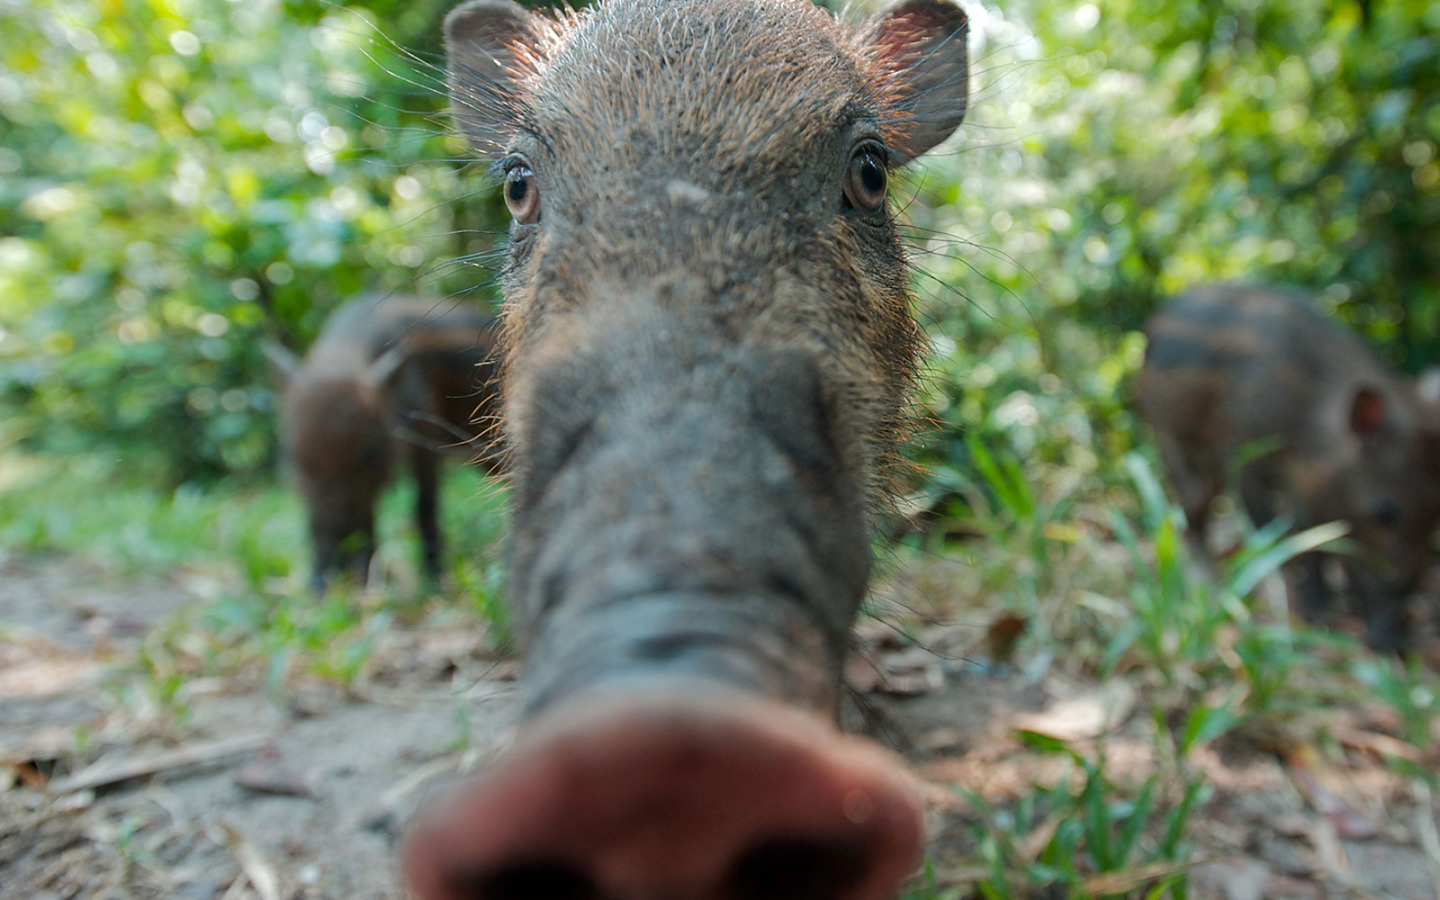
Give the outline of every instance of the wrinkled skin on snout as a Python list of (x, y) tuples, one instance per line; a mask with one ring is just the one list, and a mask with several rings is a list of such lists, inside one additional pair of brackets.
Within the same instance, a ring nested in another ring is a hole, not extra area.
[(696, 900), (772, 897), (859, 900), (890, 898), (917, 859), (921, 834), (918, 803), (899, 762), (877, 748), (840, 735), (832, 725), (850, 625), (868, 585), (870, 517), (883, 505), (917, 358), (905, 259), (885, 191), (890, 171), (949, 136), (966, 107), (966, 17), (942, 0), (913, 0), (854, 28), (802, 0), (615, 0), (557, 21), (500, 0), (479, 0), (457, 9), (445, 22), (452, 96), (460, 129), (496, 167), (513, 219), (507, 272), (504, 417), (514, 485), (510, 591), (528, 653), (520, 744), (473, 785), (421, 819), (407, 842), (406, 865), (414, 890), (425, 899), (525, 897)]
[[(1283, 515), (1301, 529), (1337, 520), (1348, 523), (1355, 552), (1343, 558), (1356, 611), (1366, 624), (1366, 641), (1378, 649), (1403, 648), (1406, 638), (1404, 602), (1432, 561), (1431, 537), (1440, 521), (1440, 410), (1430, 393), (1384, 366), (1358, 338), (1314, 310), (1308, 298), (1290, 291), (1230, 285), (1198, 288), (1176, 298), (1149, 323), (1146, 361), (1137, 384), (1136, 406), (1154, 430), (1166, 466), (1195, 534), (1203, 541), (1211, 501), (1237, 480), (1246, 510), (1258, 525)], [(1326, 615), (1332, 598), (1322, 565), (1324, 554), (1310, 553), (1290, 567), (1300, 613), (1313, 621)]]
[(274, 345), (265, 348), (281, 385), (279, 412), (282, 455), (290, 477), (306, 506), (314, 558), (310, 588), (322, 592), (331, 576), (345, 571), (364, 584), (375, 547), (375, 512), (378, 498), (397, 470), (406, 462), (417, 482), (415, 518), (421, 534), (423, 572), (432, 581), (439, 580), (442, 540), (438, 526), (439, 470), (443, 456), (452, 455), (494, 468), (499, 456), (491, 450), (498, 403), (494, 350), (498, 331), (492, 318), (479, 311), (429, 297), (360, 297), (334, 313), (303, 361)]

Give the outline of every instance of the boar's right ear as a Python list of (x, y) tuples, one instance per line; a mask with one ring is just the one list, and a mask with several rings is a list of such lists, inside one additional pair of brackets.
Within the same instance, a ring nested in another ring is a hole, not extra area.
[(1384, 396), (1378, 391), (1368, 387), (1363, 387), (1357, 390), (1352, 401), (1350, 416), (1350, 427), (1353, 432), (1363, 438), (1376, 434), (1384, 425), (1386, 417), (1386, 404)]
[(545, 32), (541, 19), (510, 0), (471, 0), (449, 12), (444, 23), (448, 84), (455, 118), (462, 132), (481, 155), (492, 156), (504, 151), (507, 138), (526, 106), (524, 76), (539, 60)]
[(863, 34), (881, 67), (891, 107), (885, 124), (894, 131), (893, 150), (900, 155), (902, 162), (909, 161), (943, 141), (961, 124), (968, 106), (968, 19), (963, 9), (947, 0), (908, 0), (877, 16)]
[(261, 352), (266, 358), (274, 378), (282, 390), (287, 389), (301, 365), (299, 358), (287, 348), (271, 340), (265, 339), (260, 342)]
[(1423, 403), (1434, 406), (1440, 406), (1440, 367), (1431, 366), (1424, 369), (1417, 378), (1415, 386), (1416, 394)]

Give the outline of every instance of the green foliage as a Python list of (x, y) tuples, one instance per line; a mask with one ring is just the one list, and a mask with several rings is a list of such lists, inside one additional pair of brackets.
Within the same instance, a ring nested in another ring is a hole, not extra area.
[(1033, 0), (986, 11), (982, 64), (965, 151), (931, 166), (939, 175), (929, 193), (942, 203), (932, 225), (973, 242), (992, 258), (970, 261), (988, 279), (943, 277), (947, 284), (965, 283), (976, 300), (1002, 290), (1016, 293), (1042, 332), (1049, 333), (1057, 313), (1101, 326), (1137, 328), (1158, 295), (1216, 277), (1298, 282), (1323, 290), (1328, 303), (1380, 342), (1393, 342), (1396, 359), (1412, 368), (1440, 351), (1440, 262), (1426, 250), (1440, 235), (1440, 67), (1440, 18), (1426, 0), (1368, 3), (1221, 4), (1192, 9), (1158, 3), (1070, 4)]
[(1161, 298), (1195, 284), (1225, 280), (1295, 283), (1315, 289), (1325, 309), (1358, 328), (1408, 371), (1440, 358), (1440, 258), (1426, 249), (1440, 243), (1440, 67), (1420, 62), (1440, 57), (1440, 18), (1424, 0), (1373, 5), (1300, 0), (1290, 4), (1223, 3), (1193, 10), (1157, 3), (1080, 4), (1032, 0), (973, 10), (972, 103), (956, 150), (923, 158), (912, 190), (922, 202), (907, 206), (922, 268), (921, 299), (935, 351), (920, 402), (938, 431), (923, 431), (918, 461), (941, 476), (971, 470), (960, 432), (976, 434), (991, 448), (1010, 447), (1047, 489), (1062, 479), (1115, 483), (1121, 476), (1116, 464), (1134, 445), (1134, 424), (1125, 407), (1127, 378), (1139, 367), (1144, 342), (1136, 332)]
[(160, 573), (234, 560), (245, 574), (247, 585), (258, 586), (270, 579), (304, 572), (305, 527), (298, 500), (277, 485), (264, 489), (203, 488), (187, 483), (166, 492), (140, 480), (113, 459), (90, 456), (59, 460), (11, 455), (0, 456), (0, 469), (14, 478), (0, 483), (0, 545), (21, 550), (85, 555), (102, 561), (124, 573)]
[[(1401, 715), (1404, 738), (1417, 747), (1431, 746), (1434, 738), (1436, 726), (1440, 721), (1440, 691), (1418, 657), (1414, 657), (1404, 663), (1388, 658), (1357, 659), (1352, 665), (1353, 677)], [(1421, 766), (1410, 766), (1412, 777), (1422, 777), (1435, 784), (1438, 776), (1433, 769)]]
[[(1094, 762), (1057, 740), (1033, 733), (1022, 733), (1021, 738), (1038, 751), (1067, 758), (1073, 767), (1052, 786), (1039, 788), (1008, 809), (998, 809), (976, 795), (968, 798), (981, 812), (975, 828), (980, 857), (989, 874), (978, 879), (974, 889), (987, 900), (1033, 897), (1036, 890), (1063, 891), (1063, 896), (1080, 898), (1102, 896), (1185, 897), (1184, 865), (1158, 866), (1159, 875), (1134, 875), (1115, 883), (1102, 876), (1151, 871), (1154, 864), (1183, 862), (1187, 852), (1183, 839), (1192, 809), (1209, 794), (1204, 782), (1195, 776), (1179, 779), (1177, 802), (1161, 805), (1156, 801), (1168, 784), (1160, 775), (1150, 775), (1136, 791), (1111, 782), (1103, 755)], [(1082, 776), (1078, 787), (1073, 781), (1077, 771)]]
[[(1230, 735), (1311, 734), (1326, 729), (1325, 709), (1366, 698), (1391, 707), (1413, 747), (1429, 746), (1440, 711), (1434, 676), (1419, 664), (1372, 657), (1350, 636), (1292, 628), (1284, 610), (1272, 610), (1260, 594), (1285, 563), (1307, 550), (1332, 545), (1346, 530), (1334, 524), (1287, 536), (1283, 523), (1243, 532), (1236, 550), (1208, 564), (1192, 557), (1182, 513), (1168, 499), (1147, 457), (1135, 452), (1123, 460), (1129, 484), (1098, 491), (1092, 484), (1054, 502), (1017, 458), (970, 436), (965, 442), (975, 474), (957, 490), (970, 515), (941, 520), (939, 531), (969, 527), (980, 539), (949, 552), (966, 552), (980, 595), (1028, 617), (1031, 660), (1046, 660), (1079, 681), (1124, 679), (1137, 688), (1150, 711), (1149, 736), (1157, 768), (1139, 779), (1107, 771), (1102, 745), (1068, 744), (1033, 732), (1020, 735), (1032, 752), (1067, 757), (1071, 774), (1057, 781), (1032, 785), (1012, 802), (997, 806), (967, 792), (974, 843), (963, 869), (941, 875), (930, 869), (907, 893), (907, 900), (1065, 896), (1184, 897), (1189, 864), (1185, 834), (1211, 789), (1192, 761), (1196, 753)], [(1098, 494), (1106, 499), (1104, 539), (1091, 538), (1096, 511), (1088, 498)], [(1399, 758), (1392, 763), (1420, 779), (1434, 776)]]
[[(20, 472), (11, 483), (0, 482), (0, 546), (18, 550), (86, 556), (130, 574), (160, 574), (236, 564), (245, 586), (259, 591), (277, 580), (303, 583), (311, 562), (302, 504), (285, 485), (272, 484), (262, 487), (185, 485), (161, 493), (108, 460), (90, 457), (60, 461), (0, 456), (0, 471)], [(507, 521), (504, 487), (465, 466), (447, 466), (442, 483), (441, 529), (448, 539), (447, 558), (463, 577), (496, 593), (503, 585), (503, 575), (494, 564)], [(419, 586), (418, 541), (413, 524), (414, 486), (406, 478), (380, 498), (377, 529), (379, 566), (393, 577), (411, 586)]]
[(1145, 655), (1145, 662), (1170, 678), (1177, 663), (1203, 672), (1220, 664), (1221, 630), (1229, 627), (1252, 633), (1251, 616), (1243, 600), (1266, 578), (1278, 572), (1282, 565), (1301, 553), (1328, 544), (1346, 533), (1346, 527), (1336, 522), (1286, 536), (1287, 523), (1277, 520), (1264, 528), (1247, 534), (1239, 548), (1217, 563), (1215, 572), (1200, 572), (1192, 562), (1183, 542), (1183, 516), (1167, 501), (1147, 461), (1136, 453), (1125, 458), (1144, 505), (1140, 522), (1147, 527), (1148, 546), (1153, 548), (1153, 564), (1147, 560), (1140, 541), (1130, 522), (1116, 510), (1110, 519), (1117, 538), (1129, 556), (1133, 574), (1128, 598), (1137, 617), (1117, 632), (1104, 657), (1104, 673), (1133, 645)]
[[(484, 260), (503, 221), (496, 203), (461, 204), (463, 143), (445, 136), (436, 25), (449, 0), (355, 5), (207, 0), (3, 0), (0, 63), (0, 442), (65, 453), (98, 448), (178, 482), (209, 474), (252, 470), (269, 462), (273, 399), (256, 344), (262, 333), (302, 347), (337, 302), (365, 289), (490, 292), (488, 275), (456, 260)], [(1440, 350), (1440, 262), (1429, 250), (1440, 238), (1439, 18), (1426, 2), (1259, 5), (1228, 2), (1197, 15), (1157, 3), (1074, 4), (1032, 0), (976, 10), (974, 100), (959, 153), (934, 155), (913, 183), (930, 207), (909, 209), (929, 285), (923, 293), (937, 352), (923, 400), (945, 436), (965, 428), (1090, 479), (1132, 445), (1121, 385), (1138, 363), (1140, 343), (1121, 334), (1138, 326), (1159, 296), (1196, 282), (1235, 277), (1298, 282), (1321, 290), (1326, 305), (1388, 347), (1396, 361), (1413, 370)], [(923, 462), (964, 465), (964, 449), (943, 435), (921, 452)]]
[(401, 10), (401, 30), (435, 27), (445, 3), (379, 3), (368, 8), (302, 3), (231, 3), (224, 0), (4, 0), (0, 10), (0, 263), (0, 442), (70, 454), (97, 448), (176, 483), (219, 472), (250, 471), (269, 463), (274, 400), (257, 344), (262, 334), (303, 346), (336, 303), (361, 291), (472, 289), (485, 278), (447, 276), (436, 262), (489, 249), (484, 221), (447, 202), (461, 195), (456, 167), (441, 161), (461, 151), (436, 122), (444, 105), (434, 65), (388, 41), (385, 14)]

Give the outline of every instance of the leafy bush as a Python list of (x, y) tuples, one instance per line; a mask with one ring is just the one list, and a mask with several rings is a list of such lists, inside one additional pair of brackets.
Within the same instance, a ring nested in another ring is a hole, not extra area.
[[(438, 115), (444, 106), (434, 65), (387, 40), (386, 2), (370, 9), (313, 4), (233, 3), (216, 0), (81, 2), (6, 0), (0, 6), (0, 174), (0, 421), (0, 441), (67, 454), (98, 447), (178, 481), (227, 471), (248, 472), (269, 462), (273, 398), (256, 342), (262, 334), (303, 346), (337, 302), (362, 291), (438, 291), (488, 286), (469, 272), (458, 278), (437, 262), (488, 250), (484, 213), (451, 208), (462, 189)], [(427, 3), (429, 29), (445, 4)]]

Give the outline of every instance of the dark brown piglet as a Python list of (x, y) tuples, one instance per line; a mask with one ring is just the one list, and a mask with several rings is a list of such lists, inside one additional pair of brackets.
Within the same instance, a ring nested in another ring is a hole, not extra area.
[(499, 330), (491, 316), (451, 301), (416, 297), (354, 299), (332, 316), (302, 362), (277, 347), (266, 348), (281, 378), (280, 427), (283, 457), (307, 510), (314, 555), (312, 587), (322, 591), (330, 574), (349, 568), (364, 582), (374, 547), (374, 520), (376, 501), (399, 463), (408, 462), (417, 482), (416, 518), (421, 535), (424, 573), (433, 580), (440, 574), (441, 538), (438, 521), (438, 471), (443, 456), (451, 453), (493, 468), (498, 392), (494, 352)]
[[(1136, 407), (1154, 430), (1164, 463), (1195, 534), (1203, 544), (1210, 505), (1237, 472), (1241, 502), (1258, 525), (1282, 515), (1301, 528), (1341, 520), (1348, 523), (1359, 553), (1344, 560), (1352, 592), (1372, 647), (1395, 648), (1404, 645), (1403, 602), (1431, 561), (1430, 538), (1440, 519), (1440, 409), (1415, 384), (1390, 370), (1354, 335), (1316, 311), (1304, 295), (1267, 288), (1219, 286), (1197, 289), (1176, 298), (1150, 321), (1145, 362), (1137, 384)], [(1299, 611), (1312, 620), (1325, 613), (1330, 600), (1320, 553), (1303, 556), (1293, 568)]]
[(901, 763), (880, 748), (839, 734), (833, 723), (850, 626), (868, 586), (872, 517), (885, 506), (918, 359), (906, 260), (887, 187), (892, 171), (949, 136), (966, 108), (966, 15), (945, 0), (910, 0), (853, 28), (806, 0), (616, 0), (552, 18), (503, 0), (474, 0), (446, 19), (451, 92), (460, 129), (498, 168), (513, 221), (506, 273), (504, 423), (513, 477), (509, 591), (527, 656), (520, 743), (472, 785), (425, 814), (407, 839), (406, 870), (424, 900), (552, 898), (623, 900), (884, 900), (919, 860), (920, 803)]

